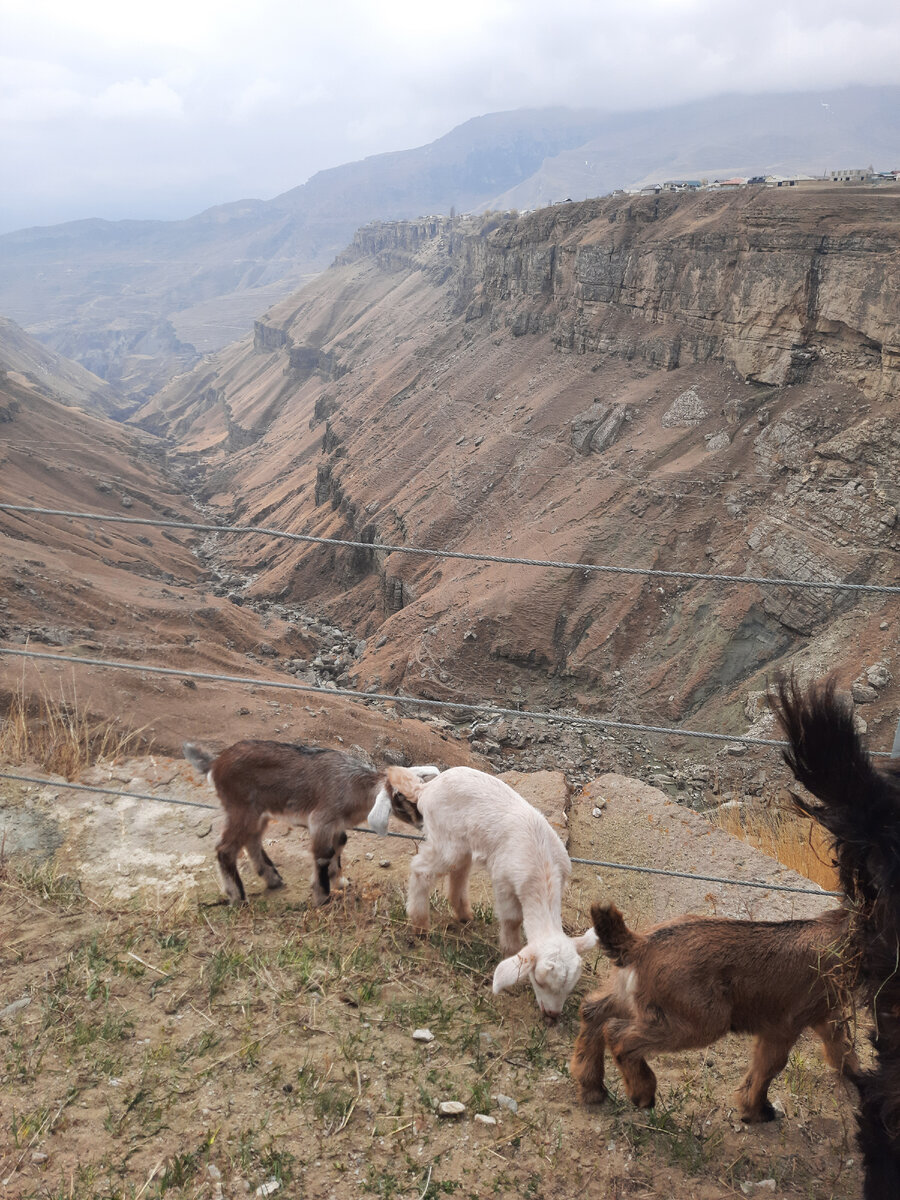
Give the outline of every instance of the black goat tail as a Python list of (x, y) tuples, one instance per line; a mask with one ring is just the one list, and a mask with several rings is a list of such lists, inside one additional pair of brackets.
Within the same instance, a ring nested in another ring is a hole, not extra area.
[(789, 743), (783, 755), (794, 776), (820, 803), (794, 795), (796, 806), (833, 834), (842, 886), (850, 898), (872, 902), (877, 898), (895, 907), (900, 919), (900, 773), (875, 768), (856, 731), (851, 706), (837, 697), (834, 677), (801, 689), (795, 676), (779, 676), (768, 700)]

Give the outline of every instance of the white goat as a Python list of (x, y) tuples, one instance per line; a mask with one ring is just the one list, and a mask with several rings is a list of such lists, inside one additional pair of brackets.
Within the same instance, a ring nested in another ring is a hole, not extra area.
[[(555, 1019), (581, 976), (581, 955), (598, 943), (593, 927), (574, 939), (564, 933), (561, 920), (561, 897), (571, 871), (570, 859), (561, 841), (543, 815), (500, 779), (466, 766), (449, 769), (424, 785), (416, 800), (426, 840), (411, 865), (407, 905), (410, 922), (419, 933), (429, 930), (430, 895), (438, 878), (448, 876), (448, 900), (460, 921), (473, 918), (468, 892), (468, 877), (473, 864), (483, 865), (490, 873), (500, 927), (500, 946), (506, 957), (496, 968), (492, 985), (495, 994), (525, 979), (530, 980), (543, 1015)], [(527, 941), (520, 935), (523, 922)]]

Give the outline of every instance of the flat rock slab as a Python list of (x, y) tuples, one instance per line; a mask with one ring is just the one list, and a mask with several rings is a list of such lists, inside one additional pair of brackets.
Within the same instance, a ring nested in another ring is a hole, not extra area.
[[(676, 803), (659, 790), (634, 779), (613, 773), (600, 776), (573, 799), (568, 812), (571, 856), (700, 875), (718, 876), (767, 884), (780, 884), (816, 891), (817, 885), (742, 841), (711, 825), (706, 818)], [(780, 892), (771, 887), (754, 888), (611, 869), (576, 865), (573, 874), (587, 896), (593, 891), (589, 880), (594, 876), (597, 900), (610, 900), (622, 909), (630, 925), (653, 924), (686, 912), (772, 920), (815, 916), (838, 902), (833, 897)], [(591, 815), (596, 807), (602, 808), (600, 817)]]
[(566, 847), (569, 848), (569, 833), (567, 815), (571, 791), (563, 772), (559, 771), (545, 770), (534, 772), (509, 771), (499, 777), (516, 791), (545, 816)]

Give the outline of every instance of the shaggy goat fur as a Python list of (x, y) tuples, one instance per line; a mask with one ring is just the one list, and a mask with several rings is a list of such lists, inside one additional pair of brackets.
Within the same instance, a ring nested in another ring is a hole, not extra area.
[[(472, 768), (458, 767), (446, 771), (423, 787), (417, 801), (426, 840), (411, 865), (407, 909), (411, 924), (420, 933), (429, 929), (430, 895), (439, 877), (447, 876), (450, 906), (461, 921), (473, 917), (467, 889), (472, 864), (483, 865), (490, 873), (500, 927), (500, 948), (507, 957), (496, 968), (492, 986), (495, 993), (529, 979), (544, 1015), (556, 1018), (582, 973), (581, 955), (596, 943), (593, 929), (574, 939), (564, 934), (561, 918), (561, 898), (572, 868), (563, 844), (544, 816), (501, 780)], [(522, 924), (527, 940), (523, 945)]]
[(216, 756), (191, 743), (184, 743), (184, 756), (213, 783), (227, 818), (216, 852), (224, 894), (232, 904), (247, 899), (236, 862), (243, 847), (270, 890), (283, 886), (283, 879), (262, 846), (262, 837), (272, 815), (308, 827), (314, 864), (312, 888), (315, 905), (327, 904), (332, 889), (347, 886), (341, 875), (341, 852), (347, 840), (346, 829), (364, 820), (381, 788), (386, 790), (400, 819), (413, 820), (415, 799), (423, 784), (413, 769), (392, 766), (379, 773), (343, 751), (262, 740), (246, 740), (235, 743)]
[(832, 833), (841, 883), (850, 904), (850, 935), (859, 956), (860, 973), (875, 1023), (872, 1040), (877, 1056), (874, 1070), (860, 1073), (859, 1142), (865, 1169), (864, 1200), (895, 1200), (900, 1194), (900, 761), (893, 759), (880, 770), (873, 765), (855, 729), (851, 707), (836, 699), (834, 679), (810, 686), (804, 694), (795, 678), (780, 677), (770, 701), (790, 744), (784, 756), (795, 777), (820, 803), (794, 796), (797, 807)]
[(849, 1037), (843, 1003), (839, 946), (847, 924), (842, 910), (831, 910), (812, 920), (769, 922), (685, 916), (641, 934), (630, 931), (616, 906), (595, 904), (591, 910), (600, 947), (616, 966), (607, 988), (589, 995), (581, 1005), (581, 1025), (570, 1066), (583, 1103), (597, 1103), (605, 1099), (604, 1054), (607, 1045), (622, 1074), (627, 1095), (638, 1107), (651, 1107), (655, 1103), (656, 1077), (644, 1058), (649, 1054), (706, 1047), (730, 1031), (756, 1035), (750, 1067), (736, 1095), (742, 1120), (749, 1122), (769, 1121), (776, 1115), (766, 1093), (773, 1078), (785, 1065), (791, 1048), (804, 1028), (811, 1027), (823, 1041), (828, 1064), (852, 1076), (858, 1065)]

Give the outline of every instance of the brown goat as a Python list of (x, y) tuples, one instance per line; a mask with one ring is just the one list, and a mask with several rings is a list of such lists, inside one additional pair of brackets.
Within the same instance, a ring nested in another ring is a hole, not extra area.
[(749, 1122), (771, 1121), (776, 1113), (766, 1095), (770, 1082), (785, 1065), (792, 1046), (804, 1028), (811, 1027), (823, 1041), (828, 1064), (851, 1078), (858, 1068), (843, 1001), (846, 990), (840, 952), (847, 920), (843, 910), (831, 910), (812, 920), (769, 922), (685, 916), (640, 935), (629, 930), (616, 906), (595, 904), (591, 910), (600, 946), (616, 966), (608, 989), (590, 994), (581, 1005), (581, 1025), (570, 1066), (583, 1103), (599, 1103), (605, 1098), (604, 1053), (607, 1045), (622, 1074), (628, 1097), (640, 1108), (654, 1105), (657, 1079), (645, 1060), (647, 1054), (707, 1047), (730, 1031), (756, 1035), (750, 1067), (736, 1095), (742, 1120)]
[(282, 877), (263, 848), (262, 837), (272, 815), (308, 827), (314, 864), (311, 889), (316, 906), (329, 902), (332, 888), (347, 886), (341, 875), (341, 852), (347, 840), (346, 828), (365, 820), (379, 792), (384, 789), (397, 816), (415, 825), (418, 815), (414, 802), (424, 782), (412, 769), (392, 766), (379, 773), (343, 751), (262, 740), (243, 740), (215, 755), (187, 742), (183, 748), (186, 759), (207, 776), (215, 788), (227, 818), (216, 852), (224, 894), (231, 904), (247, 899), (236, 861), (243, 847), (270, 890), (283, 886)]

